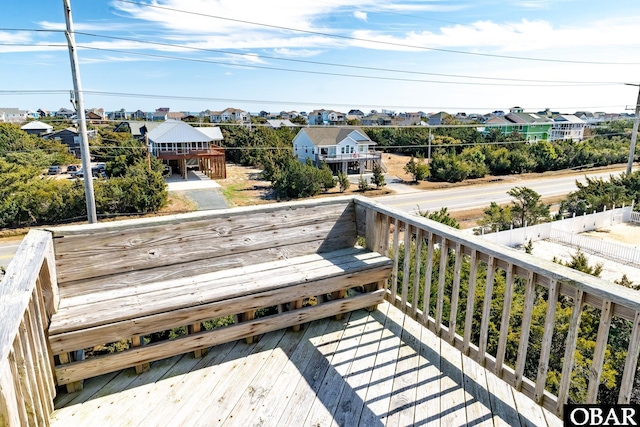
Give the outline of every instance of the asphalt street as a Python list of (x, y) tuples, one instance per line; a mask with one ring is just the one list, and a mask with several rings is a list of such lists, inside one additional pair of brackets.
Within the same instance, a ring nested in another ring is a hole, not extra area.
[(420, 190), (376, 198), (376, 201), (390, 205), (407, 212), (413, 213), (419, 210), (426, 211), (438, 210), (442, 207), (447, 207), (451, 211), (486, 207), (493, 201), (499, 204), (509, 203), (512, 199), (506, 192), (516, 186), (531, 188), (543, 197), (548, 197), (564, 195), (576, 190), (576, 181), (585, 182), (587, 177), (592, 178), (603, 178), (608, 179), (610, 175), (620, 172), (606, 171), (608, 172), (589, 173), (579, 176), (544, 177), (532, 179), (523, 179), (506, 182), (497, 182), (480, 185), (456, 187), (447, 189), (431, 190)]
[(0, 242), (0, 266), (5, 268), (8, 266), (9, 262), (13, 256), (19, 245), (20, 241), (11, 240), (7, 242)]

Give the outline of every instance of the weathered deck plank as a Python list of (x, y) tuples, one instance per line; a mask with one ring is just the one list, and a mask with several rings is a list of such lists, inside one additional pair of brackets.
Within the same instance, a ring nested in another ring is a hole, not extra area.
[(256, 343), (248, 345), (242, 341), (214, 347), (201, 359), (185, 355), (153, 363), (150, 371), (136, 376), (133, 369), (87, 380), (84, 390), (70, 395), (63, 393), (58, 397), (52, 423), (53, 427), (81, 425), (150, 425), (293, 426), (314, 424), (359, 426), (410, 425), (462, 426), (466, 424), (495, 426), (514, 425), (560, 425), (561, 421), (503, 382), (473, 360), (465, 356), (411, 318), (386, 302), (373, 312), (359, 311), (347, 315), (346, 321), (322, 320), (311, 322), (302, 332), (284, 331), (268, 333)]

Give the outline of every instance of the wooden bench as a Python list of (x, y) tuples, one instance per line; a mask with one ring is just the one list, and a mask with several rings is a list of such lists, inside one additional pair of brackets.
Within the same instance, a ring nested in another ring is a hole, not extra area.
[[(286, 327), (299, 328), (300, 324), (362, 308), (370, 308), (381, 302), (385, 295), (384, 283), (391, 271), (391, 260), (375, 252), (357, 246), (356, 211), (352, 198), (341, 197), (311, 202), (294, 202), (89, 225), (53, 228), (60, 303), (49, 327), (49, 343), (57, 361), (55, 369), (57, 385), (66, 384), (69, 392), (80, 388), (83, 379), (131, 367), (141, 372), (153, 361), (193, 351), (197, 357), (207, 347), (239, 339), (251, 340), (255, 336)], [(131, 348), (111, 354), (84, 358), (81, 350), (129, 339)], [(186, 326), (187, 334), (171, 339), (144, 345), (146, 335)], [(215, 329), (203, 330), (203, 321), (235, 316), (233, 324)], [(269, 314), (258, 317), (267, 308), (271, 308)]]

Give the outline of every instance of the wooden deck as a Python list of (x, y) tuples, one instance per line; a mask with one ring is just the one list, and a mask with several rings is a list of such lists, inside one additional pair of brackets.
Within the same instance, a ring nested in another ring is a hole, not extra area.
[(449, 426), (479, 425), (560, 426), (562, 421), (503, 382), (394, 307), (385, 302), (374, 312), (356, 311), (341, 321), (325, 320), (310, 323), (300, 332), (282, 331), (265, 334), (258, 342), (249, 345), (241, 341), (213, 347), (205, 357), (196, 360), (190, 353), (153, 363), (150, 371), (137, 375), (131, 369), (86, 380), (83, 391), (70, 394), (59, 391), (52, 420), (52, 427), (93, 425), (168, 426), (258, 426), (383, 426), (434, 425)]

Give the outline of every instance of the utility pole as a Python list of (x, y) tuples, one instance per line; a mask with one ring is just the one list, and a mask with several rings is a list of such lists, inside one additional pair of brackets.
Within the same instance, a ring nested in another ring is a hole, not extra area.
[(145, 132), (144, 138), (146, 150), (146, 159), (149, 172), (150, 170), (151, 172), (151, 161), (150, 154), (151, 148), (149, 144), (148, 132)]
[(631, 140), (630, 150), (627, 168), (626, 173), (631, 174), (632, 170), (633, 162), (635, 154), (635, 150), (639, 125), (640, 121), (640, 84), (626, 84), (632, 86), (638, 86), (639, 89), (637, 101), (635, 107), (635, 113), (634, 122)]
[(93, 185), (93, 173), (90, 162), (90, 153), (88, 141), (86, 121), (84, 104), (77, 53), (71, 10), (70, 0), (63, 0), (66, 23), (66, 30), (65, 35), (67, 39), (74, 87), (76, 111), (80, 129), (80, 146), (85, 194), (87, 213), (87, 218), (89, 223), (97, 223), (97, 218)]

